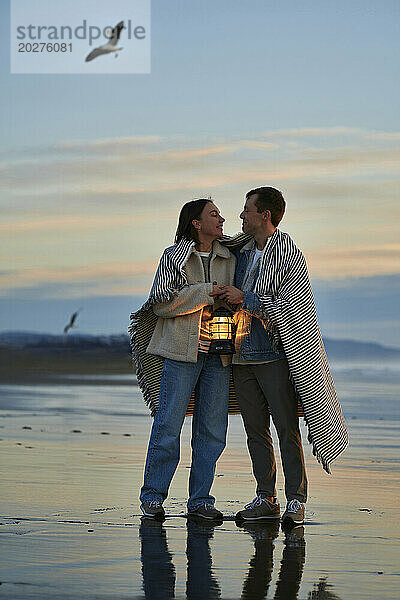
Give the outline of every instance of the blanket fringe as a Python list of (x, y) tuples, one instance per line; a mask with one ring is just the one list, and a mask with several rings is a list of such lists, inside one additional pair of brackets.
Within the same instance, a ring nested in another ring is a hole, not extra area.
[(131, 325), (128, 328), (128, 333), (130, 338), (131, 352), (131, 359), (132, 365), (136, 366), (136, 375), (138, 384), (143, 396), (144, 401), (150, 410), (151, 416), (154, 417), (157, 411), (157, 407), (154, 406), (152, 402), (151, 391), (145, 380), (144, 367), (141, 357), (140, 348), (138, 342), (137, 330), (140, 317), (143, 311), (148, 310), (152, 303), (148, 301), (139, 311), (130, 314)]
[(273, 351), (278, 355), (280, 351), (281, 340), (278, 329), (277, 324), (272, 322), (272, 320), (268, 318), (263, 320)]
[[(307, 429), (307, 440), (311, 445), (313, 454), (317, 460), (322, 466), (325, 471), (329, 474), (332, 474), (329, 464), (319, 453), (316, 446), (311, 432), (309, 423), (305, 412), (303, 407), (303, 416)], [(296, 387), (293, 377), (289, 370), (289, 378), (293, 386), (295, 393), (296, 398), (298, 402), (302, 406), (301, 398)]]

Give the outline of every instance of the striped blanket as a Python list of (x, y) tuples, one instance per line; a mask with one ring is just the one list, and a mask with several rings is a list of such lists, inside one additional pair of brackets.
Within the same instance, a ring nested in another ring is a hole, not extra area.
[[(281, 338), (288, 361), (292, 380), (308, 429), (308, 440), (312, 445), (314, 454), (325, 470), (330, 473), (329, 464), (343, 452), (348, 442), (346, 427), (337, 397), (318, 325), (312, 292), (304, 257), (289, 235), (276, 229), (261, 260), (260, 271), (255, 290), (261, 302), (265, 324), (274, 344)], [(145, 353), (157, 320), (152, 310), (152, 304), (167, 301), (188, 283), (184, 268), (194, 242), (183, 240), (163, 252), (147, 302), (136, 312), (131, 314), (130, 335), (133, 361), (136, 365), (138, 383), (153, 417), (158, 407), (158, 395), (164, 358)], [(233, 249), (246, 243), (251, 237), (239, 234), (231, 238), (218, 241)], [(230, 398), (230, 413), (238, 412), (232, 388)], [(187, 413), (192, 413), (193, 397)]]
[(152, 308), (155, 303), (165, 302), (172, 298), (175, 294), (187, 284), (187, 278), (184, 267), (189, 257), (194, 242), (183, 239), (177, 244), (166, 249), (160, 260), (148, 299), (140, 309), (130, 315), (130, 324), (128, 331), (130, 338), (132, 353), (132, 359), (136, 366), (137, 381), (143, 395), (145, 403), (149, 406), (152, 416), (156, 414), (158, 407), (158, 400), (162, 369), (164, 361), (162, 357), (145, 353), (150, 342), (157, 320)]
[[(329, 464), (344, 451), (348, 443), (348, 437), (346, 427), (331, 374), (318, 324), (314, 301), (305, 259), (288, 234), (276, 229), (261, 259), (259, 274), (254, 290), (260, 300), (263, 318), (274, 344), (282, 340), (289, 367), (291, 378), (298, 398), (301, 402), (308, 431), (308, 440), (312, 445), (314, 454), (325, 470), (330, 473)], [(226, 245), (232, 245), (233, 240)]]

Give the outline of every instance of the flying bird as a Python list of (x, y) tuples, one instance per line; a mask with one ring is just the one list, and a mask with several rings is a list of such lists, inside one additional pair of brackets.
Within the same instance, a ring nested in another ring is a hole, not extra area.
[(64, 330), (64, 334), (67, 334), (68, 330), (74, 327), (74, 324), (77, 317), (80, 311), (77, 311), (73, 313), (70, 319), (70, 322), (65, 326)]
[(118, 42), (122, 31), (125, 27), (124, 26), (124, 21), (120, 21), (112, 30), (111, 36), (107, 43), (92, 50), (88, 55), (85, 60), (87, 62), (91, 61), (97, 57), (104, 54), (108, 54), (112, 52), (116, 52), (124, 48), (115, 48)]

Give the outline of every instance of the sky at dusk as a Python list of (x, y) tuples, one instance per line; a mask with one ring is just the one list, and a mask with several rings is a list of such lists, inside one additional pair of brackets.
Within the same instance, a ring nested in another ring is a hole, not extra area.
[[(288, 208), (280, 228), (290, 234), (307, 257), (323, 333), (330, 337), (369, 340), (400, 347), (398, 307), (400, 298), (399, 179), (400, 148), (398, 50), (400, 5), (397, 1), (281, 1), (152, 1), (150, 75), (11, 75), (9, 60), (9, 2), (1, 0), (1, 111), (0, 178), (0, 331), (25, 329), (55, 333), (61, 331), (71, 311), (83, 308), (79, 325), (82, 332), (117, 333), (126, 330), (130, 310), (136, 309), (148, 292), (157, 263), (164, 248), (172, 243), (180, 207), (190, 199), (211, 196), (226, 219), (225, 233), (232, 234), (240, 230), (239, 216), (247, 190), (262, 185), (273, 185), (283, 192)], [(116, 60), (107, 55), (96, 60)]]

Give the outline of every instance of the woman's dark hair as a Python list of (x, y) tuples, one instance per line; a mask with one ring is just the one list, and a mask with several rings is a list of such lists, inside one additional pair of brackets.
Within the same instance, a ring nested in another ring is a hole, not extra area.
[(202, 212), (207, 203), (212, 202), (211, 198), (206, 199), (199, 199), (187, 202), (182, 208), (179, 216), (178, 225), (175, 237), (175, 241), (176, 243), (184, 239), (191, 240), (197, 242), (199, 242), (197, 230), (195, 228), (192, 224), (192, 221), (200, 218)]

